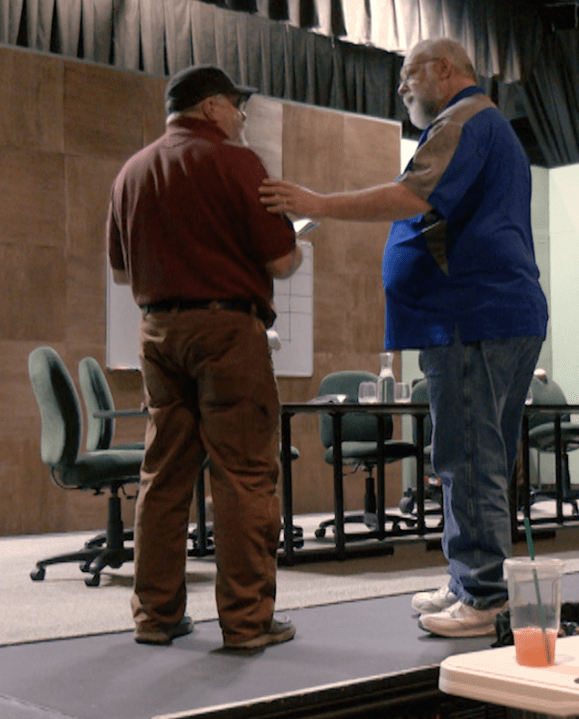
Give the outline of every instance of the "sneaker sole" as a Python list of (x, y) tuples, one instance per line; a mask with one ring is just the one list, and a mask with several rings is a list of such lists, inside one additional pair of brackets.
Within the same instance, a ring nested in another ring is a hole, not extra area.
[(421, 629), (434, 635), (446, 638), (465, 638), (481, 636), (488, 636), (495, 635), (496, 632), (494, 623), (469, 629), (470, 628), (462, 628), (458, 627), (454, 629), (445, 630), (440, 628), (435, 630), (425, 627), (419, 619), (418, 621), (418, 625)]

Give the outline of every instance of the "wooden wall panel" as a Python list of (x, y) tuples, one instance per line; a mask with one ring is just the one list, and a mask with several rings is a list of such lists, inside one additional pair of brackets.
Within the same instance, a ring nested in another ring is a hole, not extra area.
[(106, 252), (104, 235), (111, 184), (122, 164), (122, 159), (104, 159), (84, 155), (68, 157), (66, 163), (66, 197), (68, 238), (67, 257), (68, 274), (67, 281), (67, 336), (70, 343), (103, 345), (105, 341), (105, 329), (106, 317), (103, 313), (103, 298), (106, 292)]
[(0, 143), (1, 147), (12, 146), (26, 148), (30, 151), (43, 151), (58, 153), (63, 151), (63, 64), (61, 60), (47, 56), (13, 48), (0, 47), (0, 74), (2, 81), (0, 111)]
[(96, 155), (94, 156), (115, 155), (127, 156), (137, 151), (143, 144), (143, 114), (145, 77), (135, 73), (119, 72), (112, 68), (73, 61), (65, 61), (64, 119), (65, 149), (66, 154)]
[(24, 242), (29, 245), (63, 246), (65, 227), (64, 181), (64, 160), (62, 155), (57, 153), (35, 152), (19, 148), (3, 147), (0, 156), (0, 225), (3, 242)]
[[(164, 80), (14, 48), (0, 48), (0, 214), (0, 262), (3, 269), (0, 297), (4, 311), (0, 320), (0, 441), (3, 451), (0, 460), (0, 535), (98, 529), (106, 524), (106, 496), (59, 489), (51, 484), (39, 450), (40, 423), (27, 372), (28, 353), (37, 345), (50, 344), (61, 354), (77, 384), (77, 365), (87, 354), (105, 364), (105, 282), (107, 266), (103, 231), (111, 183), (125, 159), (164, 131)], [(378, 356), (383, 340), (383, 295), (381, 287), (381, 257), (388, 226), (381, 223), (345, 223), (326, 220), (311, 237), (315, 245), (314, 376), (310, 378), (279, 378), (282, 401), (304, 401), (316, 395), (320, 379), (331, 370), (353, 368), (378, 370)], [(345, 189), (393, 179), (398, 171), (399, 126), (385, 122), (292, 103), (284, 103), (283, 175), (323, 191)], [(302, 456), (294, 465), (296, 489), (295, 506), (297, 512), (332, 512), (332, 468), (324, 463), (316, 416), (294, 418), (294, 441)], [(107, 372), (118, 408), (138, 407), (142, 398), (140, 372)], [(137, 418), (117, 421), (117, 443), (142, 439), (145, 420)], [(347, 507), (360, 508), (363, 495), (363, 475), (346, 482)], [(399, 469), (389, 467), (389, 501), (396, 502), (400, 492)], [(123, 502), (124, 523), (131, 525), (133, 500)]]
[(0, 260), (3, 277), (0, 287), (0, 300), (2, 308), (11, 308), (0, 313), (0, 339), (5, 340), (15, 340), (22, 341), (39, 340), (50, 337), (53, 342), (62, 340), (66, 331), (66, 268), (65, 253), (62, 248), (34, 246), (12, 243), (0, 243)]

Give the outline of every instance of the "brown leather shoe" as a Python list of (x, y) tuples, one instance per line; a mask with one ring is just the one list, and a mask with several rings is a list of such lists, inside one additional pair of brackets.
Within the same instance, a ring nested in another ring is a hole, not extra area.
[(160, 627), (155, 629), (141, 626), (137, 626), (134, 635), (134, 639), (137, 643), (141, 643), (157, 645), (170, 645), (173, 639), (191, 633), (194, 627), (194, 622), (188, 615), (184, 615), (182, 619), (177, 624)]
[(240, 649), (245, 650), (262, 648), (269, 645), (282, 643), (293, 639), (296, 632), (296, 628), (291, 621), (285, 619), (281, 621), (273, 619), (267, 632), (247, 640), (237, 643), (232, 643), (224, 642), (224, 647), (228, 649)]

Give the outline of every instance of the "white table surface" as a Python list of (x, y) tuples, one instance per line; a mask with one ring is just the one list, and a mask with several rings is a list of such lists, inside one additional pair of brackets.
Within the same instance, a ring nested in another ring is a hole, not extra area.
[(449, 694), (508, 707), (560, 717), (579, 717), (579, 636), (557, 638), (555, 661), (555, 666), (540, 668), (523, 667), (516, 662), (514, 646), (503, 647), (451, 656), (442, 661), (440, 668), (439, 689)]

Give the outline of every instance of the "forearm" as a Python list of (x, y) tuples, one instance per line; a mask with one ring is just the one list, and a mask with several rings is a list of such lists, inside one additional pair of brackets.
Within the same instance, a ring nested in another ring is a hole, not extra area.
[(269, 212), (280, 214), (285, 212), (314, 218), (327, 217), (343, 220), (378, 221), (390, 221), (406, 219), (431, 210), (432, 206), (403, 185), (396, 182), (372, 187), (357, 191), (339, 192), (323, 194), (295, 184), (267, 178), (260, 188), (261, 200)]
[(301, 242), (298, 240), (293, 251), (287, 255), (266, 264), (266, 270), (272, 278), (283, 279), (290, 277), (299, 267), (302, 263), (303, 257)]
[(391, 221), (404, 219), (428, 212), (433, 207), (402, 185), (391, 183), (385, 185), (354, 191), (317, 195), (319, 216), (345, 220), (374, 221)]

